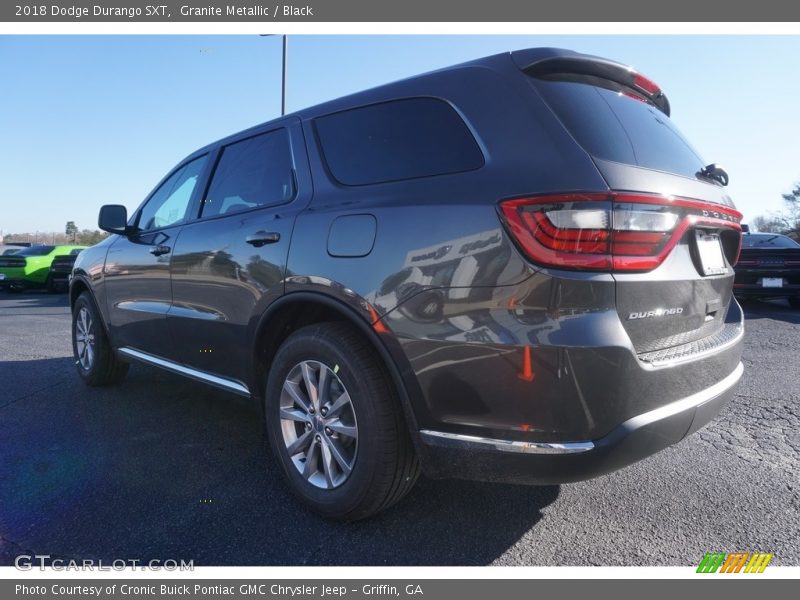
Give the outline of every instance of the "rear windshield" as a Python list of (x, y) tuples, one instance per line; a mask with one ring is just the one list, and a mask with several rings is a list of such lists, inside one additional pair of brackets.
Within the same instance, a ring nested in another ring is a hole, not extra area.
[(742, 245), (746, 248), (798, 248), (800, 245), (790, 238), (779, 234), (760, 235), (744, 234)]
[(667, 116), (657, 108), (641, 100), (631, 97), (623, 92), (579, 82), (535, 79), (535, 85), (555, 113), (581, 146), (591, 155), (597, 158), (692, 177), (705, 165), (703, 161)]
[(21, 250), (14, 255), (16, 256), (45, 256), (49, 254), (54, 250), (55, 246), (49, 245), (43, 246), (34, 246)]

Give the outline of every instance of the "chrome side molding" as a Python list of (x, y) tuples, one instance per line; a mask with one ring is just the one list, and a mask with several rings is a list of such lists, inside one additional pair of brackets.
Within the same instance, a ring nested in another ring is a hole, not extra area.
[(128, 347), (123, 347), (116, 350), (120, 355), (173, 372), (210, 385), (245, 396), (250, 397), (250, 392), (248, 387), (241, 382), (221, 377), (199, 370)]

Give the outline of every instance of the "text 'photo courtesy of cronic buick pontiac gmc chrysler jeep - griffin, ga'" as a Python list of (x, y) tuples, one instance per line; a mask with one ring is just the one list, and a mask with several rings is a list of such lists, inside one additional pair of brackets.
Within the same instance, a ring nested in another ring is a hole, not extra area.
[(71, 276), (72, 337), (78, 375), (90, 386), (120, 383), (132, 360), (153, 365), (255, 400), (274, 456), (290, 489), (309, 507), (327, 517), (348, 520), (366, 518), (400, 501), (420, 475), (534, 484), (557, 484), (592, 478), (630, 464), (675, 443), (710, 422), (733, 392), (742, 372), (743, 313), (732, 295), (735, 264), (741, 243), (741, 216), (724, 190), (729, 176), (719, 166), (704, 162), (670, 120), (670, 102), (657, 84), (626, 65), (565, 50), (542, 48), (505, 53), (425, 74), (311, 107), (236, 134), (197, 150), (172, 169), (131, 216), (122, 205), (106, 205), (100, 210), (99, 227), (115, 235), (80, 253)]

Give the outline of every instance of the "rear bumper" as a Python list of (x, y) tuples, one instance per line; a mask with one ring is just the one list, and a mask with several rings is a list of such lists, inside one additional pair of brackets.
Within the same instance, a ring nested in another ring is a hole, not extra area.
[[(741, 373), (744, 320), (740, 306), (728, 294), (718, 327), (696, 338), (676, 333), (663, 348), (642, 346), (637, 352), (617, 309), (616, 281), (606, 274), (560, 273), (558, 278), (540, 272), (514, 286), (441, 290), (442, 314), (435, 323), (423, 322), (407, 301), (383, 319), (399, 341), (401, 366), (406, 361), (418, 449), (425, 473), (430, 476), (547, 484), (588, 479), (626, 466), (677, 442), (712, 418), (732, 393)], [(692, 292), (686, 284), (673, 292), (681, 298)], [(714, 280), (723, 289), (727, 281)]]
[(34, 288), (44, 285), (48, 273), (48, 269), (40, 269), (16, 267), (2, 267), (0, 270), (0, 288), (8, 288), (12, 287), (19, 288)]
[[(736, 269), (733, 291), (737, 297), (781, 298), (790, 297), (800, 297), (800, 270), (795, 268), (779, 267), (753, 267), (738, 265)], [(782, 287), (763, 287), (762, 283), (766, 279), (778, 279), (782, 281)]]
[(51, 270), (50, 275), (51, 280), (55, 282), (61, 283), (68, 284), (71, 271), (63, 271)]
[(746, 284), (738, 283), (734, 285), (733, 293), (736, 297), (743, 298), (777, 298), (800, 297), (800, 285), (785, 285), (781, 287), (764, 287), (760, 284)]
[(23, 278), (18, 278), (8, 278), (0, 279), (0, 289), (17, 288), (21, 288), (34, 287), (36, 284), (29, 281)]
[(544, 443), (488, 438), (430, 430), (421, 431), (423, 462), (428, 476), (443, 478), (458, 478), (544, 485), (566, 483), (593, 478), (627, 466), (678, 442), (710, 422), (733, 395), (743, 372), (743, 365), (739, 362), (734, 371), (717, 383), (701, 391), (661, 407), (628, 419), (599, 439), (556, 443)]

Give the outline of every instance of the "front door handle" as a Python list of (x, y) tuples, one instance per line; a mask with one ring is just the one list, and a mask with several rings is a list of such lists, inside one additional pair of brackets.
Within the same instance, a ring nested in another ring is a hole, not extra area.
[(271, 232), (259, 231), (246, 237), (246, 243), (247, 243), (256, 247), (261, 247), (267, 244), (272, 244), (278, 242), (280, 239), (280, 234), (277, 232)]
[(150, 253), (155, 256), (160, 256), (168, 253), (171, 251), (170, 247), (163, 245), (154, 246), (150, 249)]

